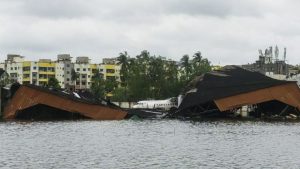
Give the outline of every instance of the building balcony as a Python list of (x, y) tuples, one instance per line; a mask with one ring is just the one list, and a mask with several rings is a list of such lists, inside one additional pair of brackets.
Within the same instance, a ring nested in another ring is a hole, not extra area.
[(28, 78), (23, 78), (23, 81), (30, 81), (30, 80), (29, 76)]
[(31, 66), (31, 62), (27, 61), (24, 61), (23, 63), (23, 67), (30, 67)]
[(104, 69), (115, 69), (116, 65), (108, 64), (103, 66), (106, 68)]
[(38, 62), (38, 66), (41, 67), (54, 67), (55, 68), (56, 64), (55, 66), (55, 62), (47, 62), (49, 63), (45, 62)]
[(39, 78), (38, 81), (43, 82), (48, 82), (48, 79), (46, 78)]
[(32, 72), (28, 71), (23, 71), (23, 74), (30, 74)]
[(115, 73), (106, 73), (105, 76), (115, 76)]
[(55, 75), (55, 72), (41, 71), (37, 72), (40, 74), (51, 75)]

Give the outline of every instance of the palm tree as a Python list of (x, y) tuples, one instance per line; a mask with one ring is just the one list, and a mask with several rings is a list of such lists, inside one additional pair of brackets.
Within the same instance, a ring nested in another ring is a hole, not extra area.
[(120, 53), (118, 59), (117, 57), (118, 63), (120, 66), (121, 64), (120, 77), (121, 75), (121, 80), (124, 85), (126, 85), (128, 78), (129, 61), (129, 57), (126, 51), (124, 53)]
[(196, 52), (193, 56), (193, 63), (195, 66), (199, 66), (202, 60), (202, 55), (200, 51)]
[(195, 78), (193, 77), (198, 76), (204, 73), (211, 71), (211, 68), (210, 63), (207, 58), (203, 58), (201, 52), (199, 51), (197, 52), (193, 55), (193, 61), (192, 59), (193, 65), (192, 63), (193, 67), (193, 73), (192, 78)]
[(181, 64), (182, 68), (183, 67), (186, 78), (187, 76), (188, 78), (191, 72), (191, 66), (189, 58), (189, 55), (185, 55), (181, 58), (181, 62), (180, 60)]

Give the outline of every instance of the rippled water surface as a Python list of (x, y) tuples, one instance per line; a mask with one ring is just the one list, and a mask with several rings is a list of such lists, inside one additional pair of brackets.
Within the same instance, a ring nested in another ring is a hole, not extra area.
[(300, 168), (300, 123), (290, 123), (242, 122), (230, 122), (226, 121), (210, 122), (197, 122), (170, 120), (153, 120), (137, 121), (126, 120), (122, 121), (77, 121), (45, 122), (0, 122), (0, 167), (9, 168), (263, 168)]

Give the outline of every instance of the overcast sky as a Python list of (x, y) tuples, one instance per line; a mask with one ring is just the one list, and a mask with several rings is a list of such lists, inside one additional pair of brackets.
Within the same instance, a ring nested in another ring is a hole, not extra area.
[(126, 50), (132, 57), (138, 54), (143, 50), (147, 50), (152, 54), (159, 55), (178, 60), (185, 54), (191, 55), (197, 51), (201, 51), (203, 56), (208, 58), (214, 64), (243, 64), (254, 62), (258, 56), (258, 49), (264, 49), (272, 45), (278, 45), (282, 56), (284, 47), (287, 47), (287, 58), (289, 63), (300, 64), (300, 48), (300, 0), (294, 0), (106, 0), (0, 0), (0, 58), (2, 62), (8, 53), (21, 54), (29, 60), (36, 60), (40, 58), (48, 58), (55, 59), (58, 53), (70, 53), (73, 57), (80, 56), (89, 56), (93, 62), (101, 62), (103, 57), (116, 57), (121, 52)]

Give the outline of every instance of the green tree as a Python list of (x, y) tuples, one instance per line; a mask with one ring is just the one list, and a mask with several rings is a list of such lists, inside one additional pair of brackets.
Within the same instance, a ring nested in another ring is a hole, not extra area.
[(183, 89), (187, 84), (197, 76), (201, 75), (207, 72), (211, 71), (211, 67), (210, 63), (207, 58), (203, 58), (202, 54), (198, 50), (193, 56), (192, 60), (190, 60), (188, 55), (185, 55), (181, 58), (180, 63), (181, 68), (180, 69), (180, 79), (177, 87)]
[(71, 81), (74, 82), (75, 82), (78, 77), (79, 79), (79, 74), (76, 72), (74, 68), (71, 70)]
[(59, 85), (59, 81), (54, 77), (50, 77), (52, 78), (49, 78), (48, 82), (47, 87), (50, 87), (55, 89), (59, 89), (62, 87)]
[(119, 66), (120, 64), (121, 66), (120, 72), (121, 80), (121, 81), (123, 85), (121, 86), (126, 86), (127, 84), (129, 73), (129, 57), (126, 51), (124, 53), (120, 53), (118, 58), (117, 58)]
[(181, 58), (180, 62), (182, 70), (181, 68), (181, 80), (184, 81), (188, 81), (192, 72), (192, 66), (191, 62), (189, 58), (189, 55), (185, 55)]
[(105, 94), (111, 93), (118, 87), (118, 83), (115, 78), (109, 78), (104, 81), (105, 90)]
[(94, 96), (98, 99), (105, 98), (105, 82), (103, 78), (103, 74), (100, 73), (98, 69), (93, 76), (91, 82), (92, 82), (91, 87), (90, 89)]
[(130, 76), (128, 76), (127, 86), (128, 92), (128, 100), (131, 101), (137, 101), (142, 99), (149, 98), (150, 88), (148, 72), (150, 53), (145, 50), (141, 52), (141, 54), (136, 56), (136, 58), (130, 58), (129, 61), (129, 67), (128, 71)]
[(193, 66), (193, 72), (191, 77), (190, 80), (194, 79), (195, 77), (208, 72), (211, 71), (211, 67), (210, 63), (207, 58), (203, 58), (201, 52), (200, 51), (196, 52), (193, 56), (192, 64)]
[(116, 101), (135, 101), (142, 100), (150, 98), (155, 99), (164, 99), (170, 97), (174, 97), (178, 95), (186, 84), (196, 76), (211, 70), (210, 69), (210, 63), (207, 59), (202, 57), (201, 52), (197, 52), (193, 55), (193, 59), (191, 61), (188, 55), (184, 55), (181, 59), (179, 64), (174, 61), (167, 60), (160, 56), (151, 55), (147, 50), (143, 50), (140, 54), (133, 58), (130, 58), (126, 52), (120, 54), (118, 58), (119, 64), (122, 66), (120, 71), (122, 84), (120, 88), (118, 88), (106, 81), (106, 86), (112, 86), (110, 87), (106, 87), (106, 91), (111, 91), (113, 95), (112, 99)]
[(161, 92), (162, 92), (162, 98), (175, 97), (179, 95), (181, 91), (182, 86), (179, 78), (179, 71), (180, 71), (179, 67), (176, 63), (175, 61), (168, 61), (165, 63), (164, 81), (164, 87)]
[(112, 93), (113, 95), (111, 99), (113, 101), (120, 102), (124, 101), (128, 101), (127, 91), (128, 92), (125, 88), (126, 87), (118, 87), (120, 88), (116, 88)]
[(0, 82), (0, 86), (5, 86), (10, 83), (10, 81), (8, 73), (4, 71), (1, 76), (0, 79), (1, 79)]
[(150, 89), (151, 96), (149, 97), (156, 99), (161, 98), (162, 91), (164, 88), (165, 77), (164, 76), (165, 74), (164, 63), (161, 57), (156, 58), (156, 57), (152, 56), (154, 57), (150, 57), (149, 61), (148, 70), (148, 74)]

